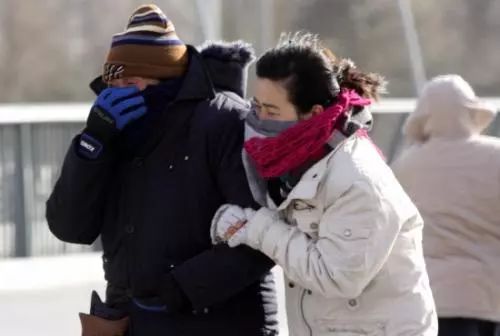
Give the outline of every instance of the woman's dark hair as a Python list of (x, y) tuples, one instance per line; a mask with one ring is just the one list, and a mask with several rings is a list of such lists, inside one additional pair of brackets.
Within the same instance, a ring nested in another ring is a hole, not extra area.
[(339, 91), (339, 86), (353, 89), (363, 96), (369, 98), (377, 99), (384, 82), (383, 78), (377, 74), (366, 74), (358, 70), (353, 63), (345, 59), (339, 59), (328, 49), (323, 46), (317, 35), (299, 32), (292, 34), (282, 34), (278, 45), (264, 53), (257, 62), (256, 69), (257, 77), (282, 82), (287, 90), (291, 103), (296, 106), (299, 114), (307, 113), (314, 105), (319, 104), (325, 107), (333, 103)]

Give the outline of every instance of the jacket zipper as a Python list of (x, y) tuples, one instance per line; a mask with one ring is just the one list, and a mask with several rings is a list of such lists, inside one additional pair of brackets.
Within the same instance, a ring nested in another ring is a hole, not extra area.
[(303, 305), (306, 294), (306, 290), (304, 289), (303, 289), (300, 302), (300, 308), (303, 321), (309, 331), (309, 335), (311, 336), (313, 335), (311, 326), (309, 324), (307, 321), (305, 314)]

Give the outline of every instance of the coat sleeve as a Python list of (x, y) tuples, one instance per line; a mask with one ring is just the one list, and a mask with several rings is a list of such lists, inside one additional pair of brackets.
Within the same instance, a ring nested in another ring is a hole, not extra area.
[[(274, 265), (270, 259), (260, 252), (245, 246), (230, 248), (226, 245), (218, 245), (192, 258), (174, 269), (173, 275), (195, 309), (207, 307), (225, 301), (263, 278)], [(245, 207), (254, 206), (254, 201), (251, 194), (242, 162), (243, 124), (236, 111), (228, 111), (222, 120), (214, 128), (209, 142), (211, 157), (209, 158), (217, 184), (224, 197), (224, 203), (236, 204)]]
[(404, 194), (398, 186), (387, 186), (382, 190), (378, 190), (365, 180), (354, 183), (348, 190), (326, 209), (319, 224), (319, 237), (315, 241), (295, 226), (289, 225), (280, 219), (277, 212), (264, 208), (258, 211), (255, 217), (247, 224), (249, 232), (246, 244), (263, 252), (281, 266), (288, 277), (302, 286), (326, 297), (354, 298), (359, 296), (387, 261), (403, 223), (407, 220), (410, 212), (415, 214), (410, 205), (405, 206)]
[(240, 116), (245, 115), (245, 111), (237, 109), (224, 112), (219, 116), (212, 127), (208, 140), (209, 146), (209, 163), (212, 168), (212, 173), (219, 189), (222, 193), (226, 203), (236, 204), (241, 206), (258, 208), (258, 204), (254, 200), (249, 185), (243, 164), (244, 123)]
[(112, 172), (112, 159), (108, 157), (93, 161), (82, 158), (76, 153), (76, 145), (79, 135), (73, 141), (65, 157), (60, 175), (46, 204), (46, 218), (51, 232), (62, 241), (81, 244), (92, 244), (98, 236), (101, 230), (103, 208), (105, 203), (106, 187)]

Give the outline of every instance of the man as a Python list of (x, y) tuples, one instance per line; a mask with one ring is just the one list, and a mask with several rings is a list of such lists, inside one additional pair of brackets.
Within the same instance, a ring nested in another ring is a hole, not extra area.
[(243, 101), (246, 66), (253, 56), (247, 46), (239, 44), (208, 46), (201, 54), (194, 48), (184, 44), (177, 36), (172, 23), (155, 5), (143, 5), (132, 14), (125, 32), (115, 35), (104, 68), (102, 80), (109, 87), (100, 92), (90, 112), (85, 129), (74, 140), (67, 153), (60, 177), (47, 203), (47, 218), (51, 231), (60, 239), (71, 243), (92, 244), (100, 234), (103, 247), (103, 261), (107, 288), (105, 305), (94, 293), (90, 315), (81, 314), (84, 335), (122, 335), (128, 328), (127, 335), (274, 335), (277, 329), (275, 317), (276, 310), (273, 283), (269, 271), (273, 264), (267, 257), (246, 247), (231, 249), (224, 245), (212, 246), (209, 232), (212, 216), (222, 203), (235, 203), (244, 207), (254, 205), (241, 160), (243, 125), (239, 115), (246, 113), (247, 107)]

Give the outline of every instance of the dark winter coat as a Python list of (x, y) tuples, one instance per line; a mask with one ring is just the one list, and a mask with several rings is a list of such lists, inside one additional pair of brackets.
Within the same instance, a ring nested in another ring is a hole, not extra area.
[(241, 159), (243, 136), (243, 123), (241, 118), (248, 110), (243, 98), (246, 67), (252, 56), (247, 47), (240, 44), (207, 46), (200, 53), (190, 46), (190, 65), (177, 96), (167, 108), (144, 144), (131, 158), (110, 151), (98, 161), (89, 161), (77, 156), (74, 143), (70, 146), (63, 165), (61, 175), (47, 204), (47, 219), (51, 230), (60, 240), (81, 244), (92, 244), (100, 234), (102, 240), (105, 277), (114, 292), (106, 298), (112, 304), (118, 288), (118, 301), (143, 293), (154, 293), (163, 287), (174, 297), (184, 297), (186, 305), (179, 312), (167, 314), (143, 311), (128, 303), (121, 306), (131, 315), (131, 335), (269, 335), (276, 327), (275, 315), (276, 305), (272, 278), (269, 271), (273, 264), (267, 257), (247, 247), (230, 248), (225, 245), (212, 246), (209, 231), (213, 214), (221, 204), (229, 203), (250, 207), (254, 204), (247, 182)]

